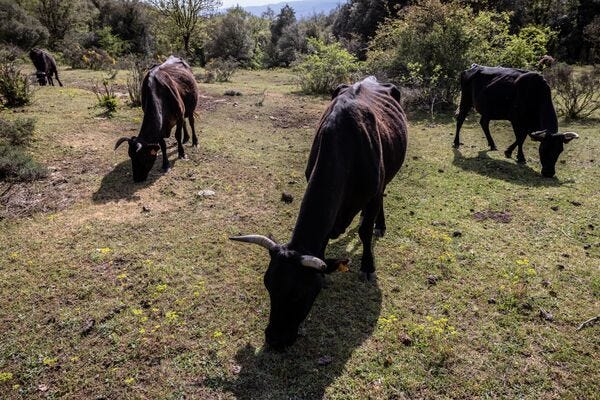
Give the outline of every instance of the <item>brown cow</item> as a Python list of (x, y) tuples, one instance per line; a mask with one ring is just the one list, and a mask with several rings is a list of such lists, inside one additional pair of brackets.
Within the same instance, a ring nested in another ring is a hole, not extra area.
[(193, 147), (198, 147), (198, 139), (196, 135), (194, 121), (194, 113), (198, 100), (198, 87), (191, 69), (187, 63), (179, 58), (171, 56), (162, 64), (153, 66), (143, 79), (141, 97), (144, 116), (139, 135), (130, 138), (124, 137), (119, 139), (115, 146), (115, 151), (124, 141), (129, 143), (129, 155), (132, 161), (133, 176), (134, 182), (140, 182), (146, 179), (156, 159), (158, 150), (162, 151), (163, 163), (162, 168), (165, 173), (170, 167), (167, 154), (165, 139), (170, 136), (172, 128), (176, 126), (175, 136), (178, 146), (178, 155), (180, 159), (186, 159), (183, 146), (189, 139), (188, 133), (184, 118), (188, 118), (192, 133), (192, 143)]

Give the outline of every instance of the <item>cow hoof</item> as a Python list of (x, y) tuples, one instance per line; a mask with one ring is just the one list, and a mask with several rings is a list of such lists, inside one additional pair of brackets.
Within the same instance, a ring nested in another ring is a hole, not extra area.
[(511, 152), (505, 151), (504, 154), (506, 158), (511, 158), (512, 154)]
[(162, 170), (163, 173), (168, 173), (171, 169), (170, 165), (169, 167), (163, 167)]
[(459, 149), (460, 147), (460, 143), (453, 143), (452, 147), (456, 149)]
[(520, 164), (525, 164), (528, 162), (524, 159), (517, 159), (517, 163)]
[(184, 155), (180, 155), (179, 157), (178, 155), (178, 159), (183, 161), (187, 161), (188, 159), (188, 157)]
[(359, 274), (359, 279), (364, 282), (370, 282), (374, 283), (377, 281), (377, 277), (376, 272), (373, 272), (369, 273), (361, 271)]
[(495, 146), (490, 146), (490, 151), (497, 151), (497, 147)]
[(193, 145), (192, 143), (192, 146), (194, 149), (198, 149), (199, 148), (199, 144), (198, 143), (194, 143)]
[(373, 232), (373, 235), (378, 238), (382, 238), (385, 234), (386, 229), (375, 228)]

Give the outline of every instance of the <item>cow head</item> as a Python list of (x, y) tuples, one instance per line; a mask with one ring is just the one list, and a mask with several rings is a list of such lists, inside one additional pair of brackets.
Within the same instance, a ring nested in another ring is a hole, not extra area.
[(232, 240), (256, 244), (268, 249), (271, 259), (268, 268), (264, 276), (264, 283), (269, 294), (271, 306), (268, 326), (265, 331), (265, 338), (268, 345), (274, 349), (280, 351), (293, 344), (297, 338), (299, 326), (308, 314), (316, 298), (322, 287), (323, 273), (330, 272), (338, 268), (339, 260), (328, 260), (327, 263), (317, 257), (301, 254), (275, 242), (267, 237), (258, 235), (246, 235), (248, 236), (231, 237)]
[(549, 134), (546, 130), (529, 133), (532, 140), (540, 142), (539, 153), (542, 166), (542, 175), (546, 177), (554, 177), (555, 173), (555, 165), (564, 148), (564, 144), (570, 142), (570, 141), (579, 137), (577, 133), (572, 132)]
[(47, 84), (47, 80), (46, 73), (41, 71), (37, 71), (39, 72), (36, 72), (36, 78), (40, 86), (44, 86)]
[(135, 137), (128, 138), (124, 137), (119, 139), (116, 143), (115, 150), (124, 142), (128, 142), (129, 146), (128, 153), (131, 159), (132, 163), (133, 178), (134, 182), (140, 182), (145, 181), (157, 157), (157, 153), (160, 148), (159, 144), (149, 144), (134, 136)]

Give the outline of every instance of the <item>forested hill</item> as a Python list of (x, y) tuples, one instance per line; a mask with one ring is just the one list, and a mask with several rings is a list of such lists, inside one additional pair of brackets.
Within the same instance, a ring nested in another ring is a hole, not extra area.
[(256, 16), (261, 16), (270, 7), (277, 15), (280, 11), (287, 3), (295, 10), (296, 16), (299, 19), (312, 16), (311, 15), (323, 13), (327, 14), (334, 9), (340, 4), (346, 2), (342, 0), (303, 0), (305, 1), (282, 2), (267, 5), (242, 7), (247, 11)]

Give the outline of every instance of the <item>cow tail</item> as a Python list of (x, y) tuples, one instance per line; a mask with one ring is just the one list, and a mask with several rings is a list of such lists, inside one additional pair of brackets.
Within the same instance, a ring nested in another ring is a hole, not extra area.
[(459, 105), (455, 112), (455, 117), (457, 117), (461, 114), (465, 114), (471, 109), (473, 105), (472, 96), (470, 88), (472, 78), (474, 74), (468, 73), (472, 70), (463, 71), (460, 75), (460, 82), (461, 96)]

